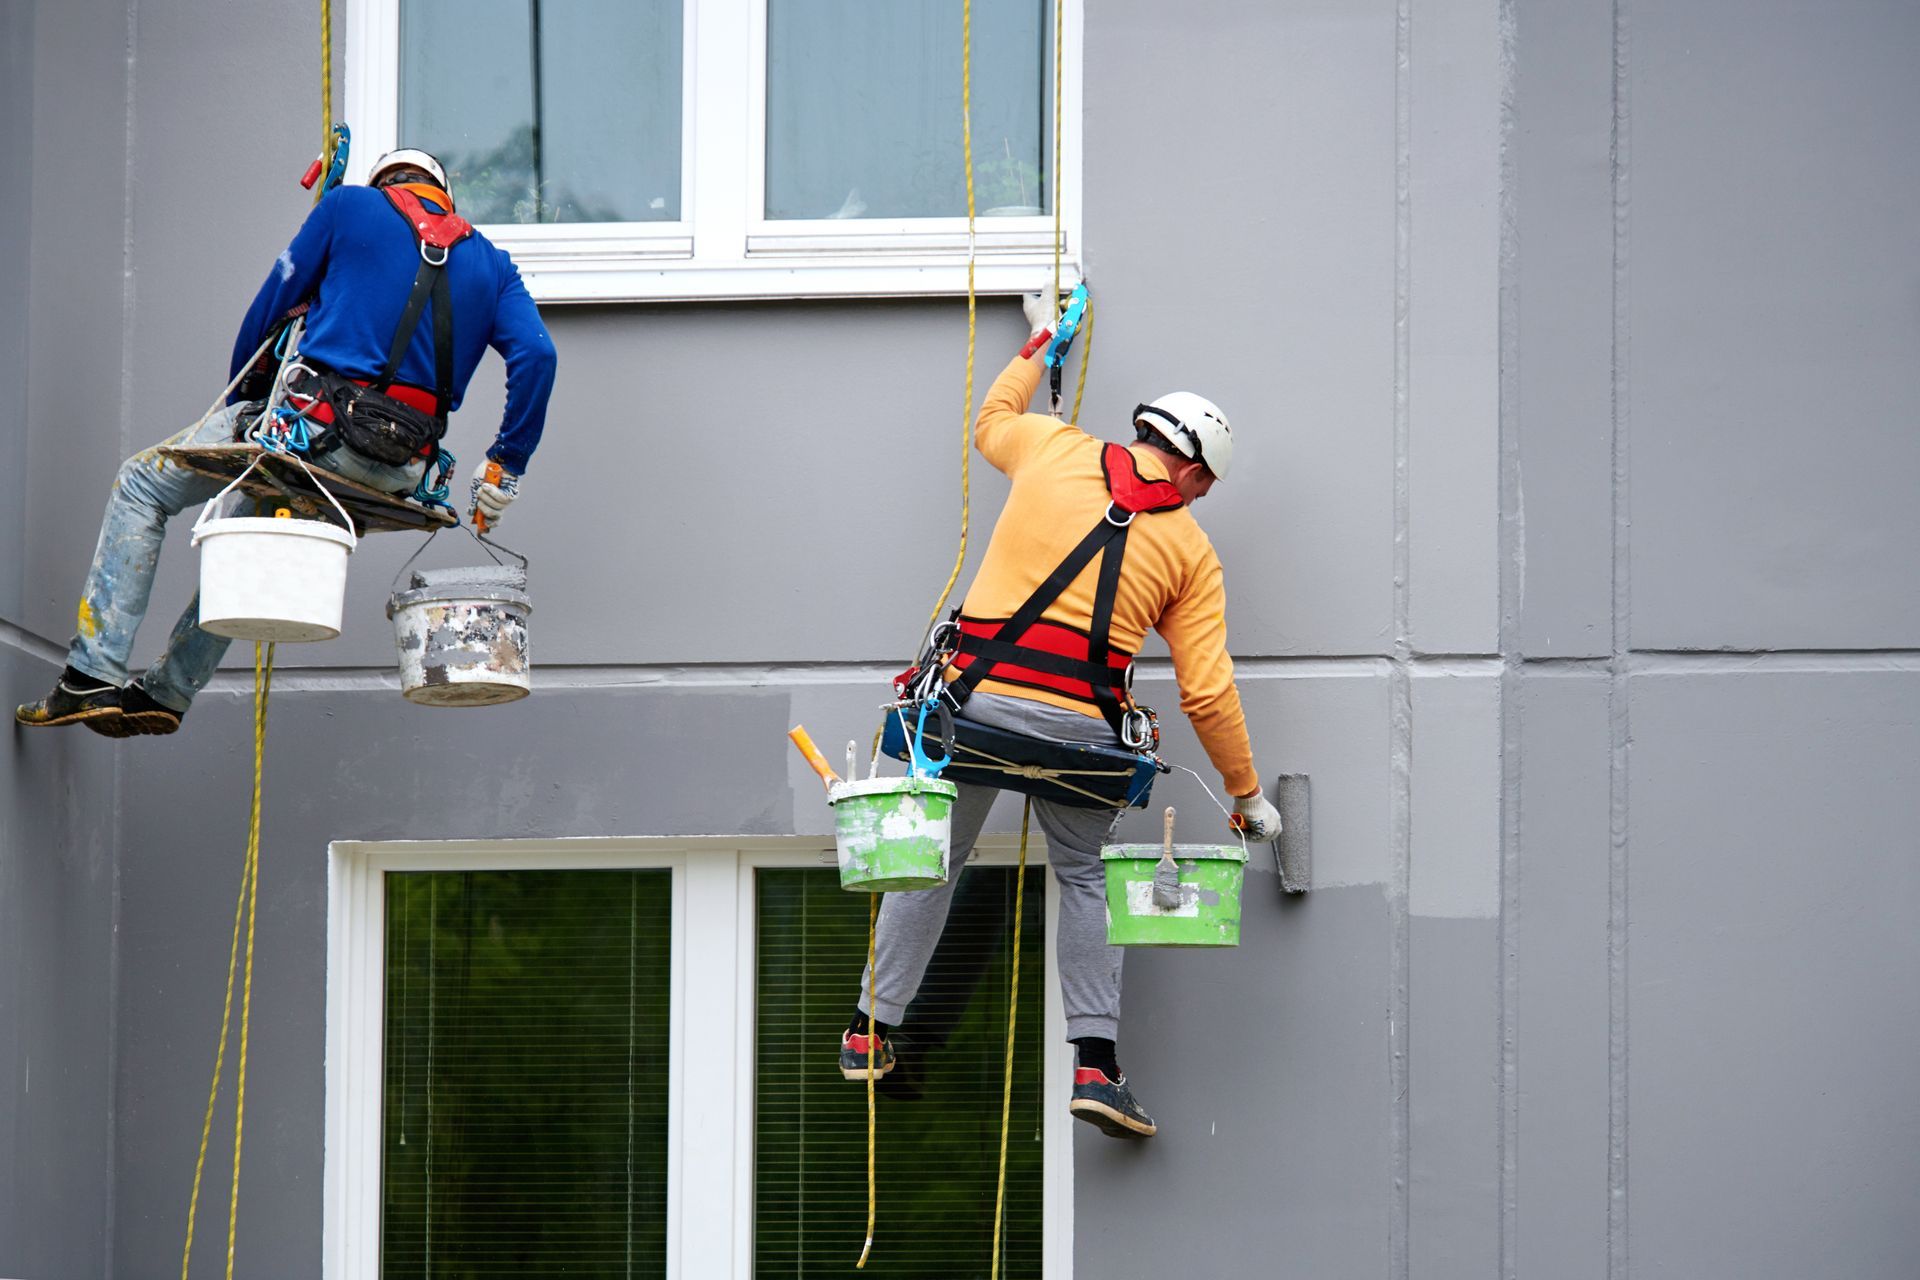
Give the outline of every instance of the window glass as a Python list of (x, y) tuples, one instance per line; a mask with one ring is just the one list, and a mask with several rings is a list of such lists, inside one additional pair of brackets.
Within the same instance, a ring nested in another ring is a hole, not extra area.
[(383, 1277), (665, 1276), (672, 873), (666, 869), (609, 871), (390, 873), (386, 876), (382, 1264)]
[[(863, 1083), (842, 1079), (833, 1054), (853, 1007), (867, 946), (868, 898), (841, 890), (834, 869), (768, 869), (758, 872), (754, 1275), (766, 1278), (852, 1276), (866, 1229), (866, 1091)], [(906, 1023), (893, 1034), (900, 1064), (878, 1084), (878, 1226), (874, 1251), (862, 1277), (986, 1276), (992, 1248), (1015, 878), (1013, 867), (968, 868), (956, 889), (945, 933)], [(1041, 1275), (1043, 1235), (1042, 1028), (1044, 986), (1044, 873), (1030, 869), (1023, 922), (1018, 1052), (1011, 1114), (1002, 1276), (1017, 1280)]]
[[(961, 118), (961, 8), (949, 0), (767, 0), (766, 216), (770, 219), (963, 217), (966, 207)], [(1035, 215), (1051, 210), (1051, 6), (1043, 0), (974, 0), (971, 102), (977, 210), (984, 215)]]
[(400, 143), (434, 152), (448, 168), (461, 213), (478, 223), (674, 221), (681, 217), (682, 0), (402, 0), (400, 18)]

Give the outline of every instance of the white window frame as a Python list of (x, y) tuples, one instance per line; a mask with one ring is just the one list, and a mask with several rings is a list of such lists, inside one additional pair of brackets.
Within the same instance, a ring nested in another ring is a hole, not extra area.
[[(614, 302), (955, 295), (967, 292), (968, 237), (965, 217), (885, 220), (767, 220), (763, 217), (767, 0), (684, 0), (681, 221), (668, 223), (489, 225), (480, 230), (514, 257), (533, 297), (540, 302)], [(373, 159), (397, 144), (400, 0), (347, 0), (347, 118), (355, 137), (348, 179), (363, 182)], [(975, 288), (981, 295), (1027, 292), (1051, 280), (1054, 258), (1053, 217), (977, 218)], [(1061, 52), (1061, 162), (1058, 167), (1063, 268), (1079, 278), (1082, 249), (1082, 4), (1067, 4)]]
[[(323, 1188), (323, 1280), (375, 1280), (379, 1273), (384, 982), (384, 876), (389, 871), (526, 870), (665, 868), (673, 872), (668, 1132), (667, 1274), (683, 1275), (684, 1242), (695, 1242), (702, 1275), (752, 1280), (756, 924), (755, 873), (761, 867), (832, 866), (834, 851), (818, 837), (674, 839), (593, 838), (560, 840), (336, 842), (329, 846), (325, 1133)], [(1047, 893), (1044, 995), (1044, 1275), (1051, 1280), (1071, 1280), (1073, 1232), (1073, 1122), (1067, 1110), (1072, 1066), (1056, 966), (1057, 893)], [(981, 865), (1014, 865), (1018, 841), (1002, 836), (982, 838), (973, 857)], [(698, 1064), (731, 1061), (732, 1072), (687, 1071), (697, 1045)], [(1044, 844), (1036, 837), (1029, 847), (1030, 866), (1045, 864)]]

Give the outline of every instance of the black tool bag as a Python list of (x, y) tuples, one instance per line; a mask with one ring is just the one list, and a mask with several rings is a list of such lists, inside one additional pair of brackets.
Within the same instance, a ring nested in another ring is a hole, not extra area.
[[(1163, 770), (1155, 758), (1113, 743), (1055, 740), (999, 728), (958, 716), (951, 718), (952, 737), (941, 744), (951, 757), (940, 776), (947, 780), (1014, 791), (1070, 807), (1090, 809), (1145, 808), (1156, 773)], [(888, 712), (882, 735), (882, 753), (903, 761), (909, 758), (909, 736), (917, 727), (917, 712), (910, 709)], [(937, 748), (929, 741), (924, 748), (929, 753)]]
[[(371, 386), (362, 386), (354, 380), (329, 371), (317, 371), (314, 379), (303, 379), (297, 390), (304, 395), (313, 395), (329, 404), (334, 419), (324, 437), (338, 436), (349, 448), (370, 459), (392, 466), (404, 466), (430, 452), (446, 432), (446, 421), (398, 400)], [(330, 447), (333, 440), (323, 437), (322, 442)]]

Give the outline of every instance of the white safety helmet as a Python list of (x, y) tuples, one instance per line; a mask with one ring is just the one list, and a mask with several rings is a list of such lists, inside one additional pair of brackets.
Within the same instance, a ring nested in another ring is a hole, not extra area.
[(368, 178), (368, 186), (378, 186), (381, 176), (389, 170), (402, 167), (417, 169), (430, 175), (442, 190), (448, 190), (448, 180), (444, 168), (437, 158), (424, 150), (413, 148), (399, 148), (388, 152), (376, 160)]
[(1138, 406), (1133, 417), (1136, 429), (1148, 429), (1167, 442), (1176, 453), (1202, 463), (1217, 481), (1226, 479), (1231, 466), (1233, 446), (1231, 431), (1226, 415), (1211, 401), (1193, 392), (1177, 391)]

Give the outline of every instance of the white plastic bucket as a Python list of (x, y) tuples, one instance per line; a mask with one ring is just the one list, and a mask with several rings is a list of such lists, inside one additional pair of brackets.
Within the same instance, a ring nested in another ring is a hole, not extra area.
[(258, 463), (258, 459), (204, 508), (192, 531), (192, 543), (200, 549), (200, 592), (199, 625), (209, 632), (233, 638), (282, 642), (306, 642), (332, 639), (340, 634), (348, 559), (358, 542), (345, 511), (333, 502), (348, 527), (289, 517), (211, 517), (218, 504)]

